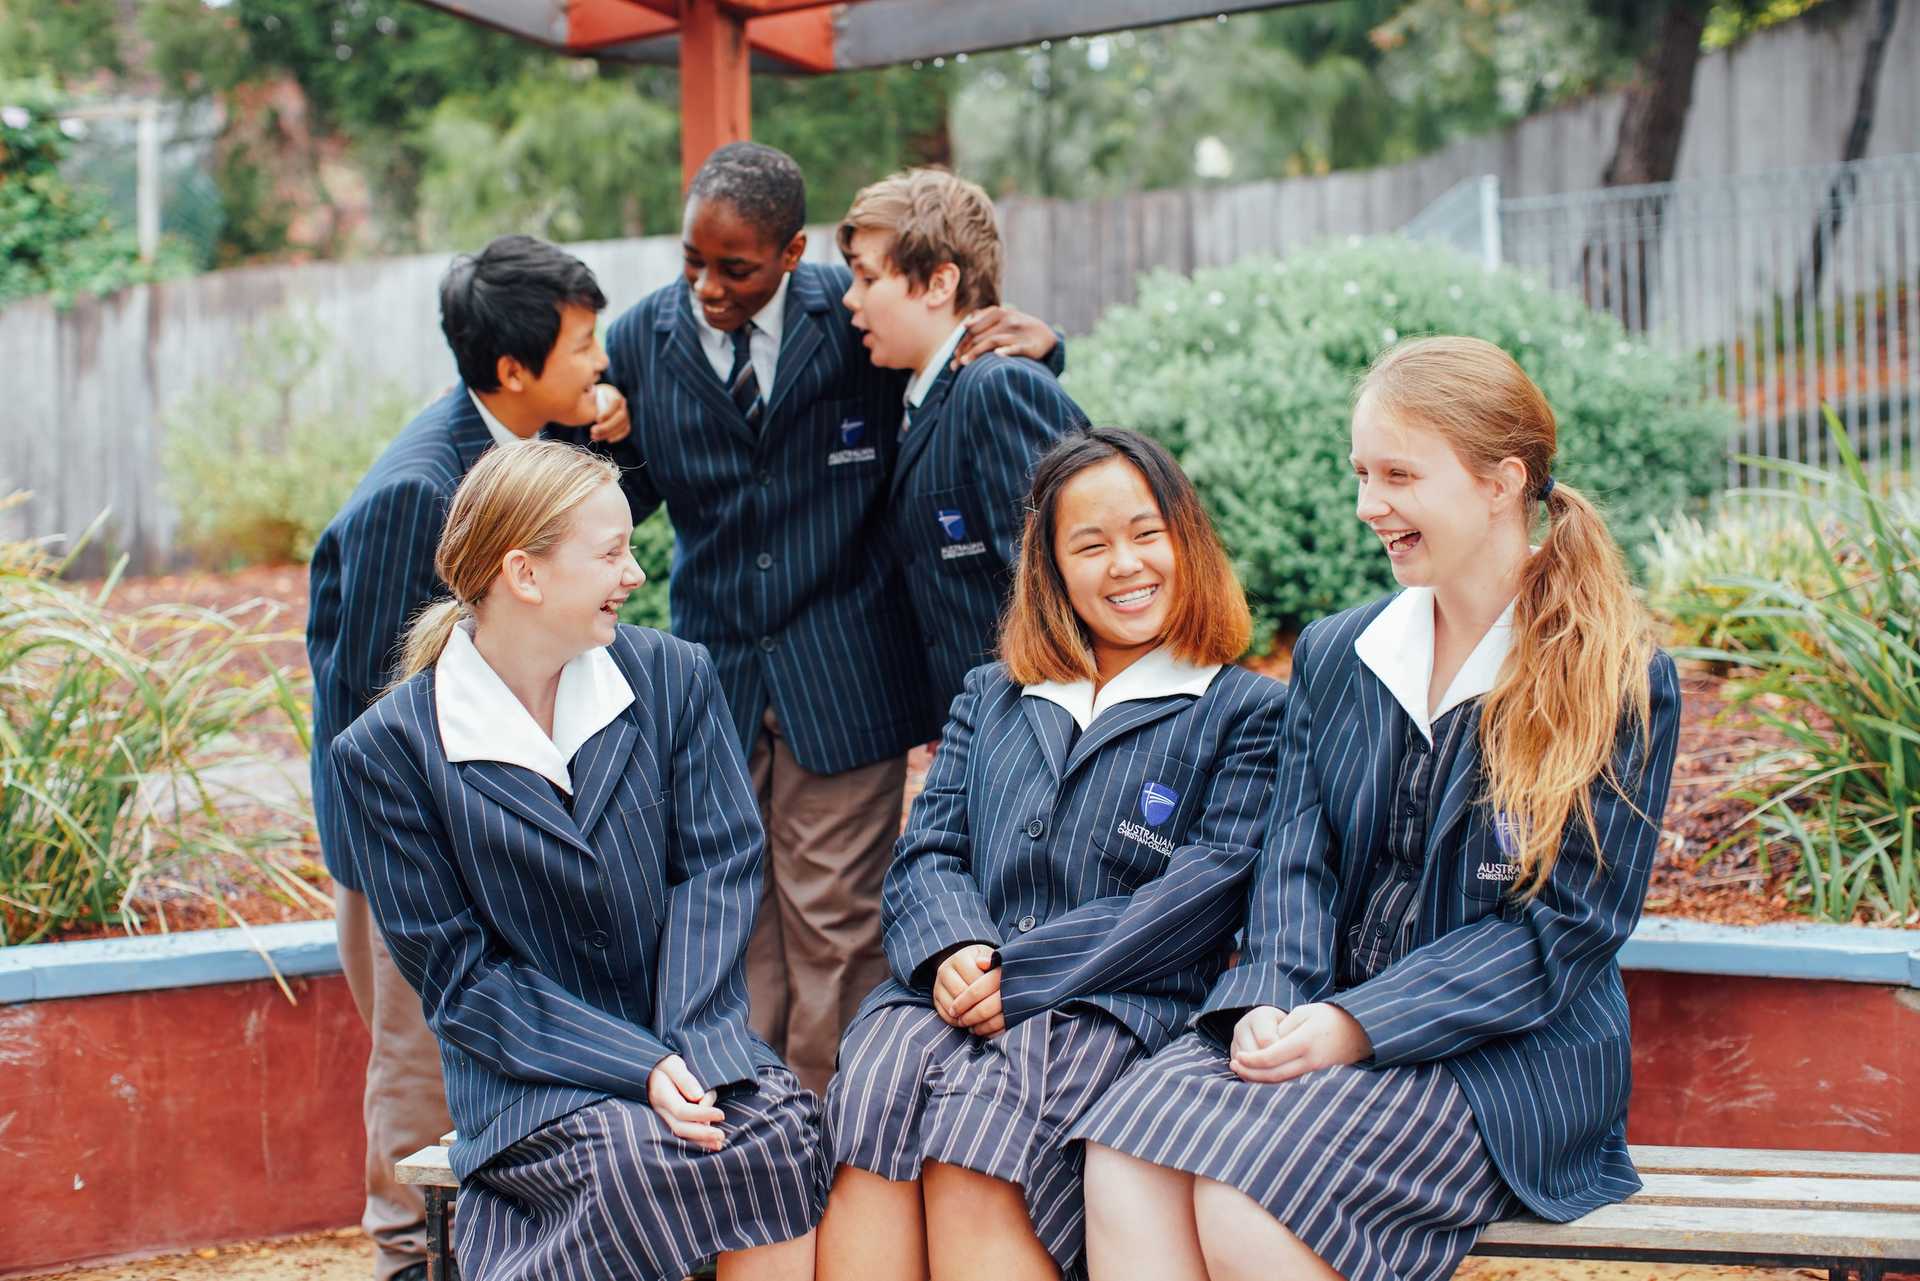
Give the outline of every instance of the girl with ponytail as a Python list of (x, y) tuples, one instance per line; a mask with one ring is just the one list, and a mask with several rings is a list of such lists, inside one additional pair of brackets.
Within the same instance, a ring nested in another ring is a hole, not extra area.
[(528, 442), (489, 450), (454, 492), (435, 563), (452, 596), (423, 610), (406, 639), (399, 683), (334, 741), (330, 753), (347, 854), (398, 969), (416, 991), (439, 1042), (462, 1194), (454, 1231), (462, 1271), (478, 1280), (561, 1281), (588, 1270), (624, 1278), (680, 1278), (717, 1253), (720, 1278), (811, 1279), (814, 1229), (824, 1202), (814, 1099), (748, 1026), (743, 957), (761, 892), (763, 837), (753, 791), (706, 651), (661, 633), (619, 624), (618, 607), (645, 580), (630, 551), (631, 521), (613, 463), (564, 443)]
[(1359, 516), (1379, 537), (1402, 592), (1308, 626), (1296, 645), (1271, 816), (1254, 880), (1242, 960), (1215, 985), (1188, 1034), (1128, 1073), (1073, 1131), (1087, 1143), (1088, 1257), (1093, 1278), (1347, 1277), (1353, 1281), (1442, 1281), (1489, 1221), (1523, 1210), (1565, 1222), (1639, 1189), (1624, 1139), (1631, 1057), (1618, 951), (1639, 919), (1666, 801), (1681, 708), (1675, 673), (1633, 596), (1619, 551), (1590, 500), (1554, 478), (1555, 420), (1542, 393), (1501, 349), (1475, 339), (1444, 337), (1406, 342), (1381, 355), (1360, 384), (1351, 427)]

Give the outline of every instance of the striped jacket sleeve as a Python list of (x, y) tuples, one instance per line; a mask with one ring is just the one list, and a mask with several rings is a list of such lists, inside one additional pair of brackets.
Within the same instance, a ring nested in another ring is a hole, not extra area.
[(984, 378), (957, 382), (953, 392), (957, 402), (949, 413), (953, 421), (969, 426), (967, 452), (981, 481), (988, 529), (984, 533), (1001, 564), (1016, 564), (1032, 472), (1037, 461), (1070, 430), (1085, 422), (1084, 414), (1053, 377), (1024, 359), (999, 359), (983, 369)]
[(1218, 979), (1203, 1008), (1202, 1023), (1223, 1041), (1244, 1009), (1265, 1005), (1285, 1010), (1323, 998), (1333, 988), (1337, 926), (1333, 917), (1338, 874), (1332, 858), (1332, 834), (1324, 815), (1310, 750), (1314, 737), (1314, 626), (1307, 627), (1296, 642), (1292, 683), (1282, 716), (1272, 801), (1262, 849), (1256, 861), (1242, 960)]
[(747, 1028), (747, 999), (743, 960), (763, 888), (764, 844), (759, 812), (724, 701), (705, 649), (695, 649), (687, 703), (673, 747), (671, 799), (673, 818), (667, 852), (668, 918), (661, 944), (656, 1011), (658, 1034), (681, 1053), (697, 1080), (709, 1088), (754, 1079), (755, 1065)]
[(1384, 1065), (1429, 1061), (1452, 1056), (1492, 1039), (1525, 1032), (1551, 1021), (1589, 985), (1602, 978), (1639, 920), (1657, 847), (1678, 737), (1680, 698), (1674, 664), (1663, 652), (1653, 660), (1648, 733), (1624, 718), (1614, 757), (1615, 774), (1633, 793), (1625, 798), (1601, 780), (1593, 785), (1593, 808), (1605, 865), (1596, 868), (1592, 842), (1583, 825), (1570, 821), (1560, 854), (1540, 894), (1526, 900), (1506, 899), (1500, 911), (1445, 934), (1334, 1000), (1360, 1023), (1373, 1045), (1373, 1063)]
[(338, 563), (340, 571), (337, 680), (345, 687), (355, 716), (376, 701), (391, 677), (401, 640), (413, 613), (446, 591), (434, 570), (435, 551), (446, 516), (444, 496), (426, 479), (410, 478), (380, 487), (354, 512), (340, 532)]
[(379, 759), (364, 756), (352, 736), (342, 736), (330, 753), (351, 861), (358, 868), (376, 920), (398, 969), (421, 996), (427, 1021), (440, 1038), (499, 1074), (532, 1082), (597, 1089), (631, 1098), (644, 1098), (650, 1070), (672, 1052), (655, 1034), (583, 1001), (503, 949), (491, 946), (458, 870), (445, 853), (449, 842), (425, 802), (430, 790), (416, 763), (391, 738), (373, 738)]
[(1043, 923), (1002, 946), (1001, 1001), (1008, 1024), (1078, 996), (1124, 992), (1197, 963), (1223, 946), (1244, 911), (1247, 876), (1259, 853), (1263, 820), (1268, 814), (1276, 736), (1286, 700), (1277, 687), (1264, 705), (1222, 712), (1236, 719), (1209, 768), (1206, 796), (1186, 843), (1173, 850), (1164, 872), (1132, 893), (1093, 899)]
[(974, 942), (998, 945), (1001, 936), (973, 873), (967, 804), (970, 754), (981, 695), (982, 676), (993, 668), (977, 668), (968, 674), (962, 693), (955, 699), (921, 795), (915, 800), (909, 820), (884, 879), (882, 901), (884, 947), (894, 976), (910, 988), (926, 990), (932, 977), (923, 971), (955, 948)]

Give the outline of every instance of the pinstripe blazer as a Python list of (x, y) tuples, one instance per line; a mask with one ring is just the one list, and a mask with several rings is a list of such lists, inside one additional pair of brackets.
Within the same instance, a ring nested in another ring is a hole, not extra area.
[(928, 695), (927, 668), (881, 527), (908, 374), (873, 367), (841, 301), (851, 278), (846, 268), (802, 262), (791, 272), (779, 357), (758, 433), (748, 426), (702, 349), (685, 280), (655, 291), (619, 318), (608, 333), (609, 377), (627, 396), (634, 431), (614, 452), (629, 469), (626, 482), (638, 516), (665, 502), (677, 533), (670, 598), (673, 632), (710, 648), (744, 750), (751, 752), (765, 708), (773, 706), (801, 765), (827, 775), (894, 756), (938, 732), (941, 710)]
[(1246, 888), (1267, 811), (1285, 685), (1236, 666), (1222, 667), (1203, 696), (1178, 695), (1120, 703), (1104, 711), (1075, 739), (1073, 715), (1050, 700), (1024, 696), (997, 662), (969, 673), (883, 885), (884, 944), (892, 973), (867, 999), (862, 1009), (930, 1001), (933, 970), (946, 953), (971, 941), (993, 944), (1002, 956), (1001, 1000), (1008, 1025), (1046, 1009), (1077, 1003), (1098, 1007), (1123, 1022), (1150, 1051), (1175, 1034), (1220, 971), (1244, 912)]
[[(407, 620), (445, 591), (432, 564), (454, 489), (493, 441), (464, 383), (459, 384), (424, 408), (388, 446), (323, 532), (311, 558), (306, 646), (314, 688), (314, 722), (310, 763), (313, 804), (324, 857), (333, 879), (350, 889), (360, 889), (352, 868), (338, 855), (337, 808), (326, 754), (333, 739), (370, 706), (390, 679)], [(589, 446), (587, 430), (548, 428), (543, 436)]]
[(1570, 822), (1560, 856), (1541, 894), (1526, 902), (1505, 893), (1512, 871), (1479, 797), (1484, 783), (1476, 737), (1460, 747), (1430, 819), (1412, 952), (1376, 977), (1339, 993), (1333, 988), (1337, 950), (1346, 928), (1364, 910), (1365, 862), (1385, 843), (1396, 763), (1409, 731), (1404, 710), (1354, 652), (1354, 641), (1386, 604), (1384, 600), (1321, 621), (1304, 630), (1297, 645), (1273, 808), (1255, 878), (1242, 963), (1223, 977), (1205, 1001), (1201, 1025), (1223, 1040), (1246, 1007), (1333, 1000), (1360, 1022), (1373, 1044), (1375, 1066), (1443, 1061), (1461, 1085), (1497, 1167), (1520, 1198), (1541, 1217), (1563, 1222), (1634, 1193), (1640, 1185), (1624, 1144), (1631, 1064), (1628, 1012), (1616, 954), (1639, 919), (1657, 846), (1677, 741), (1680, 699), (1675, 668), (1663, 652), (1652, 661), (1649, 735), (1623, 723), (1614, 762), (1632, 801), (1597, 783), (1593, 795), (1604, 866), (1596, 871), (1591, 841), (1580, 824)]
[(943, 369), (912, 416), (913, 425), (901, 442), (887, 503), (887, 542), (900, 555), (913, 614), (926, 655), (935, 706), (943, 714), (960, 691), (968, 671), (993, 657), (999, 618), (1011, 586), (1033, 466), (1065, 434), (1087, 423), (1085, 415), (1044, 367), (1030, 360), (988, 354), (957, 371)]
[(610, 650), (635, 700), (573, 757), (574, 799), (570, 813), (544, 778), (524, 768), (486, 761), (449, 763), (438, 734), (432, 668), (390, 693), (335, 740), (330, 763), (340, 795), (345, 845), (397, 967), (421, 996), (427, 1020), (439, 1038), (449, 1109), (461, 1137), (450, 1157), (462, 1178), (548, 1121), (606, 1096), (644, 1100), (651, 1069), (675, 1052), (709, 1089), (752, 1079), (756, 1067), (780, 1060), (748, 1031), (742, 960), (762, 888), (762, 833), (754, 797), (709, 661), (699, 648), (652, 630), (622, 626)]

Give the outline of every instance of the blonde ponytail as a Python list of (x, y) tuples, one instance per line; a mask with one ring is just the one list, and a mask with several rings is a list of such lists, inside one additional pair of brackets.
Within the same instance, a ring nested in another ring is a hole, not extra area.
[(1629, 717), (1644, 741), (1648, 731), (1649, 667), (1654, 647), (1649, 619), (1631, 589), (1623, 557), (1597, 509), (1578, 489), (1556, 482), (1546, 500), (1548, 531), (1523, 569), (1515, 609), (1513, 646), (1497, 683), (1484, 700), (1478, 732), (1487, 781), (1487, 798), (1520, 868), (1514, 890), (1531, 896), (1543, 887), (1556, 862), (1568, 822), (1576, 816), (1588, 835), (1597, 862), (1603, 859), (1591, 796), (1595, 778), (1629, 799), (1631, 781), (1614, 777), (1613, 756), (1622, 716)]
[(454, 494), (436, 551), (435, 570), (452, 595), (424, 606), (407, 627), (394, 685), (401, 684), (434, 664), (444, 651), (454, 627), (473, 612), (492, 587), (507, 553), (517, 548), (538, 557), (565, 536), (573, 510), (604, 485), (619, 482), (619, 467), (612, 461), (570, 444), (553, 441), (531, 441), (490, 449), (467, 474)]
[(406, 632), (397, 673), (387, 689), (394, 688), (436, 663), (444, 651), (453, 629), (468, 611), (458, 602), (450, 598), (444, 598), (427, 604), (415, 615)]
[(1483, 701), (1478, 731), (1489, 806), (1509, 859), (1519, 865), (1514, 892), (1530, 896), (1542, 889), (1557, 860), (1568, 825), (1576, 817), (1587, 832), (1597, 862), (1602, 860), (1591, 789), (1597, 779), (1627, 798), (1633, 781), (1614, 777), (1612, 761), (1623, 717), (1631, 718), (1643, 740), (1648, 732), (1649, 667), (1655, 647), (1650, 621), (1632, 590), (1621, 553), (1594, 504), (1577, 490), (1551, 479), (1557, 443), (1555, 417), (1543, 394), (1506, 352), (1485, 341), (1462, 337), (1436, 337), (1403, 342), (1378, 358), (1357, 389), (1398, 418), (1439, 432), (1471, 473), (1488, 477), (1507, 458), (1525, 465), (1529, 514), (1542, 498), (1548, 527), (1537, 551), (1522, 568), (1515, 606), (1513, 644), (1495, 685)]

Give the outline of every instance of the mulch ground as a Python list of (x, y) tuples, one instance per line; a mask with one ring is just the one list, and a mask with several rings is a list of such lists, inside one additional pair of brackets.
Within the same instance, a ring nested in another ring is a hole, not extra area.
[[(1721, 923), (1745, 924), (1802, 920), (1789, 895), (1790, 866), (1760, 867), (1751, 848), (1736, 847), (1710, 860), (1708, 853), (1738, 829), (1746, 808), (1731, 796), (1740, 763), (1777, 742), (1774, 737), (1725, 700), (1726, 681), (1698, 669), (1685, 674), (1683, 723), (1660, 860), (1656, 866), (1647, 905), (1649, 911)], [(225, 574), (201, 572), (127, 580), (118, 585), (111, 602), (124, 610), (154, 603), (181, 603), (223, 610), (244, 609), (274, 636), (264, 654), (304, 678), (307, 575), (303, 566), (266, 566)], [(230, 913), (252, 924), (329, 917), (330, 906), (318, 901), (285, 901), (247, 888), (243, 878), (210, 869), (194, 887), (157, 891), (147, 929), (195, 929), (231, 924)], [(285, 865), (321, 889), (327, 884), (310, 831), (305, 841), (280, 855)], [(1284, 643), (1267, 656), (1248, 660), (1248, 665), (1284, 680), (1290, 670), (1290, 655)], [(929, 758), (922, 748), (910, 757), (910, 792), (917, 791)], [(270, 730), (262, 745), (290, 755), (298, 749), (288, 734)], [(60, 937), (75, 938), (115, 933), (117, 929), (83, 928)]]

